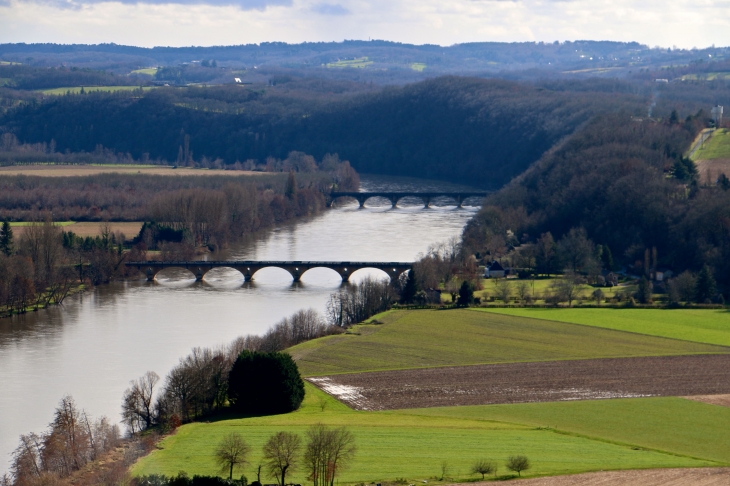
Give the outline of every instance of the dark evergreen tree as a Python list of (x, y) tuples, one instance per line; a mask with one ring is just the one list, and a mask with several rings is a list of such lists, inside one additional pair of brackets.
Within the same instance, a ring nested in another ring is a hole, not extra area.
[(13, 232), (9, 223), (6, 219), (2, 224), (2, 228), (0, 230), (0, 251), (7, 256), (9, 256), (13, 253), (14, 249), (13, 238)]
[(467, 281), (464, 281), (461, 286), (459, 290), (459, 296), (457, 302), (459, 306), (467, 306), (473, 303), (474, 299), (473, 293), (474, 289), (471, 283)]
[(719, 178), (718, 179), (718, 186), (719, 186), (724, 190), (726, 190), (730, 189), (730, 179), (723, 173), (721, 173)]
[(614, 263), (611, 250), (607, 245), (604, 245), (601, 257), (602, 262), (603, 266), (606, 270), (611, 271), (614, 269)]
[(297, 190), (297, 185), (295, 176), (293, 171), (289, 171), (285, 192), (286, 197), (292, 199), (296, 196)]
[(675, 108), (675, 110), (672, 110), (671, 115), (670, 113), (669, 123), (673, 125), (679, 123), (679, 117), (678, 113)]
[(708, 265), (705, 264), (699, 273), (697, 280), (695, 291), (695, 298), (697, 303), (704, 303), (712, 300), (715, 296), (717, 291), (716, 282)]
[(645, 277), (647, 276), (642, 276), (639, 281), (637, 295), (637, 299), (640, 303), (645, 304), (649, 304), (652, 300), (652, 283)]
[(412, 303), (419, 289), (417, 284), (415, 271), (412, 267), (407, 276), (406, 282), (401, 293), (401, 303), (408, 304)]
[(253, 414), (269, 414), (286, 413), (298, 409), (304, 397), (304, 385), (297, 366), (290, 355), (285, 353), (264, 353), (243, 351), (236, 360), (229, 374), (229, 384), (228, 397), (233, 409), (240, 413)]

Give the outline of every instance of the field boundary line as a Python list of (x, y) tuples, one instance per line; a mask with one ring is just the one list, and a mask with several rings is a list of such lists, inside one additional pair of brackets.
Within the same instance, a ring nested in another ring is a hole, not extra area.
[[(491, 313), (498, 315), (512, 317), (518, 317), (536, 320), (544, 320), (554, 322), (558, 322), (569, 325), (581, 326), (591, 328), (595, 328), (607, 330), (644, 336), (649, 336), (657, 338), (670, 340), (687, 343), (705, 344), (706, 345), (715, 346), (728, 349), (728, 353), (692, 353), (689, 355), (702, 354), (726, 354), (730, 353), (730, 346), (702, 341), (693, 341), (672, 337), (662, 336), (654, 334), (648, 334), (635, 331), (631, 331), (587, 324), (568, 322), (556, 319), (545, 319), (537, 317), (527, 316), (516, 316), (509, 314), (504, 314), (497, 312), (493, 312), (487, 308), (468, 308), (468, 310)], [(671, 311), (671, 309), (667, 309), (667, 311)]]

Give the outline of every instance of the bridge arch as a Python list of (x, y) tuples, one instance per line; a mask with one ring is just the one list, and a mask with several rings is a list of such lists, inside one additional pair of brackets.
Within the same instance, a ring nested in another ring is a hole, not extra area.
[(169, 274), (173, 274), (181, 272), (189, 274), (189, 278), (194, 278), (198, 280), (202, 279), (202, 274), (199, 279), (194, 269), (186, 267), (185, 265), (170, 265), (163, 267), (149, 267), (142, 269), (146, 276), (148, 281), (152, 281), (157, 280), (158, 275), (162, 273), (163, 277)]

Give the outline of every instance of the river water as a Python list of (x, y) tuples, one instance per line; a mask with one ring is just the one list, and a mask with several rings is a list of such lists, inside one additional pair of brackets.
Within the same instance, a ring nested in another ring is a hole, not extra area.
[[(40, 432), (46, 428), (61, 397), (69, 393), (83, 409), (96, 418), (102, 414), (118, 421), (122, 394), (131, 381), (151, 369), (163, 377), (193, 346), (211, 347), (227, 343), (241, 335), (262, 333), (279, 320), (302, 308), (312, 307), (322, 312), (329, 296), (343, 285), (338, 274), (328, 269), (313, 269), (305, 273), (299, 283), (294, 284), (289, 274), (282, 269), (270, 268), (257, 272), (253, 281), (244, 284), (242, 274), (230, 269), (215, 269), (207, 273), (203, 282), (196, 282), (188, 272), (168, 269), (159, 273), (156, 282), (147, 282), (142, 279), (105, 285), (66, 300), (63, 306), (0, 320), (0, 476), (8, 467), (20, 433)], [(434, 207), (425, 210), (421, 202), (404, 200), (394, 210), (386, 200), (370, 199), (362, 210), (355, 202), (343, 203), (315, 217), (283, 225), (262, 233), (218, 255), (211, 255), (210, 259), (288, 260), (412, 261), (430, 245), (458, 235), (477, 208), (468, 206), (458, 208), (446, 201), (436, 201)], [(469, 189), (462, 186), (414, 179), (363, 176), (361, 190), (420, 191)], [(377, 270), (360, 270), (351, 276), (354, 281), (367, 275), (386, 276)]]

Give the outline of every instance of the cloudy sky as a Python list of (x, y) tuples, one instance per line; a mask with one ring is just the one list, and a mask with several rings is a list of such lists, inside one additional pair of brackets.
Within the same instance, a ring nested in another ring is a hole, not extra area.
[(172, 46), (238, 44), (280, 41), (293, 43), (305, 41), (341, 41), (345, 39), (382, 39), (419, 44), (430, 43), (445, 45), (477, 41), (495, 41), (634, 40), (653, 46), (685, 47), (730, 46), (730, 0), (453, 0), (41, 0), (0, 0), (0, 42), (115, 43), (144, 46), (167, 45)]

